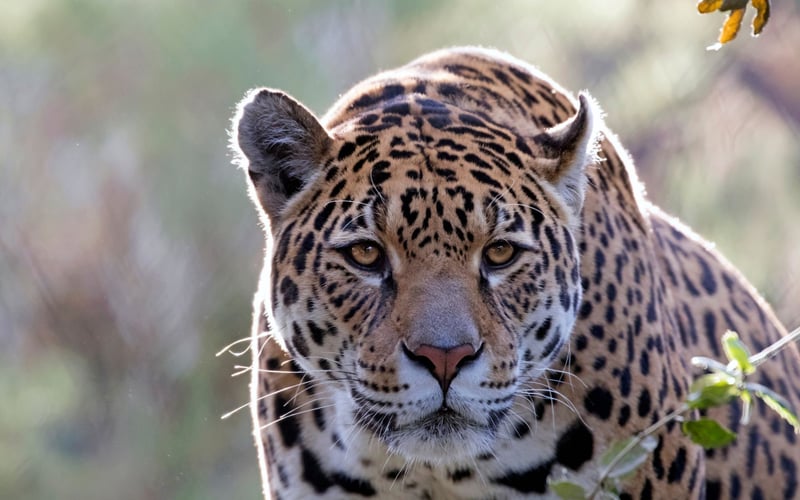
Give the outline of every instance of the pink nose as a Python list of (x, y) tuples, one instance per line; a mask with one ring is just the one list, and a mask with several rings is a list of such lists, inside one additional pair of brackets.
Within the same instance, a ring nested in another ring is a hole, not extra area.
[(406, 349), (406, 354), (414, 361), (426, 367), (439, 382), (444, 392), (446, 392), (451, 382), (461, 367), (477, 358), (481, 350), (476, 351), (471, 344), (464, 344), (447, 349), (425, 344), (418, 347), (413, 353)]

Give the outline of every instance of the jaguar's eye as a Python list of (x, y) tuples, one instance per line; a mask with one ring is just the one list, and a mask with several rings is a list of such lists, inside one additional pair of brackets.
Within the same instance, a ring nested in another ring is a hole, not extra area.
[(376, 243), (368, 241), (364, 241), (346, 247), (343, 251), (345, 255), (351, 262), (357, 266), (367, 270), (377, 270), (383, 265), (384, 257), (383, 249)]
[(496, 241), (487, 246), (484, 250), (483, 258), (486, 265), (492, 268), (501, 268), (511, 263), (514, 258), (517, 254), (517, 247), (506, 241)]

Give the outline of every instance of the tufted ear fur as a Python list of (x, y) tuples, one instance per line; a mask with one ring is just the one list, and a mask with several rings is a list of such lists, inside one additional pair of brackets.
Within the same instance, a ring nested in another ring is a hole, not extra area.
[(266, 215), (273, 223), (279, 220), (282, 212), (290, 198), (300, 192), (319, 171), (319, 161), (322, 155), (329, 147), (332, 140), (322, 125), (308, 109), (288, 95), (278, 90), (264, 88), (251, 90), (240, 104), (234, 120), (232, 138), (237, 142), (232, 146), (240, 151), (240, 166), (246, 169), (258, 204)]
[(543, 177), (553, 185), (575, 217), (579, 216), (582, 208), (587, 180), (585, 168), (597, 160), (599, 135), (596, 121), (597, 109), (591, 97), (583, 91), (578, 97), (579, 105), (575, 115), (534, 138), (535, 142), (543, 149), (546, 158), (553, 160), (552, 168), (544, 169)]

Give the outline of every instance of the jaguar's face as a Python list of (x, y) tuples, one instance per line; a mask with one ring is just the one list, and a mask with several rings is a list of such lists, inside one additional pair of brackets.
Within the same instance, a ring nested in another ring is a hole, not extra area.
[[(489, 452), (493, 438), (515, 402), (547, 387), (540, 379), (570, 335), (581, 293), (578, 253), (573, 232), (577, 213), (567, 194), (573, 188), (548, 174), (558, 160), (537, 157), (537, 141), (520, 151), (521, 139), (512, 132), (440, 104), (410, 100), (384, 107), (382, 116), (368, 114), (327, 134), (316, 160), (317, 169), (276, 213), (263, 198), (264, 175), (250, 168), (255, 192), (269, 218), (273, 235), (270, 306), (276, 336), (308, 375), (334, 388), (339, 413), (407, 458), (428, 461), (449, 461)], [(573, 132), (571, 140), (591, 141), (590, 134)]]

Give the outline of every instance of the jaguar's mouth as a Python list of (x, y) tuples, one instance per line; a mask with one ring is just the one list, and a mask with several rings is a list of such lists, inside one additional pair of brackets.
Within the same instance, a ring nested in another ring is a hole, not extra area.
[(452, 404), (448, 401), (432, 407), (426, 412), (391, 412), (371, 404), (365, 399), (357, 398), (353, 416), (355, 424), (375, 437), (387, 447), (389, 452), (402, 456), (409, 460), (433, 464), (461, 463), (491, 451), (508, 408), (494, 408), (481, 411), (473, 405), (456, 401)]
[(473, 458), (488, 451), (495, 437), (496, 427), (470, 418), (449, 407), (444, 406), (412, 422), (406, 423), (382, 434), (382, 439), (389, 447), (392, 452), (402, 455), (412, 460), (416, 460), (426, 463), (448, 463)]
[(470, 428), (483, 431), (486, 427), (446, 406), (442, 406), (441, 408), (397, 430), (410, 430), (414, 429), (423, 430), (429, 433), (432, 438), (451, 436), (454, 432), (460, 432), (466, 429)]

